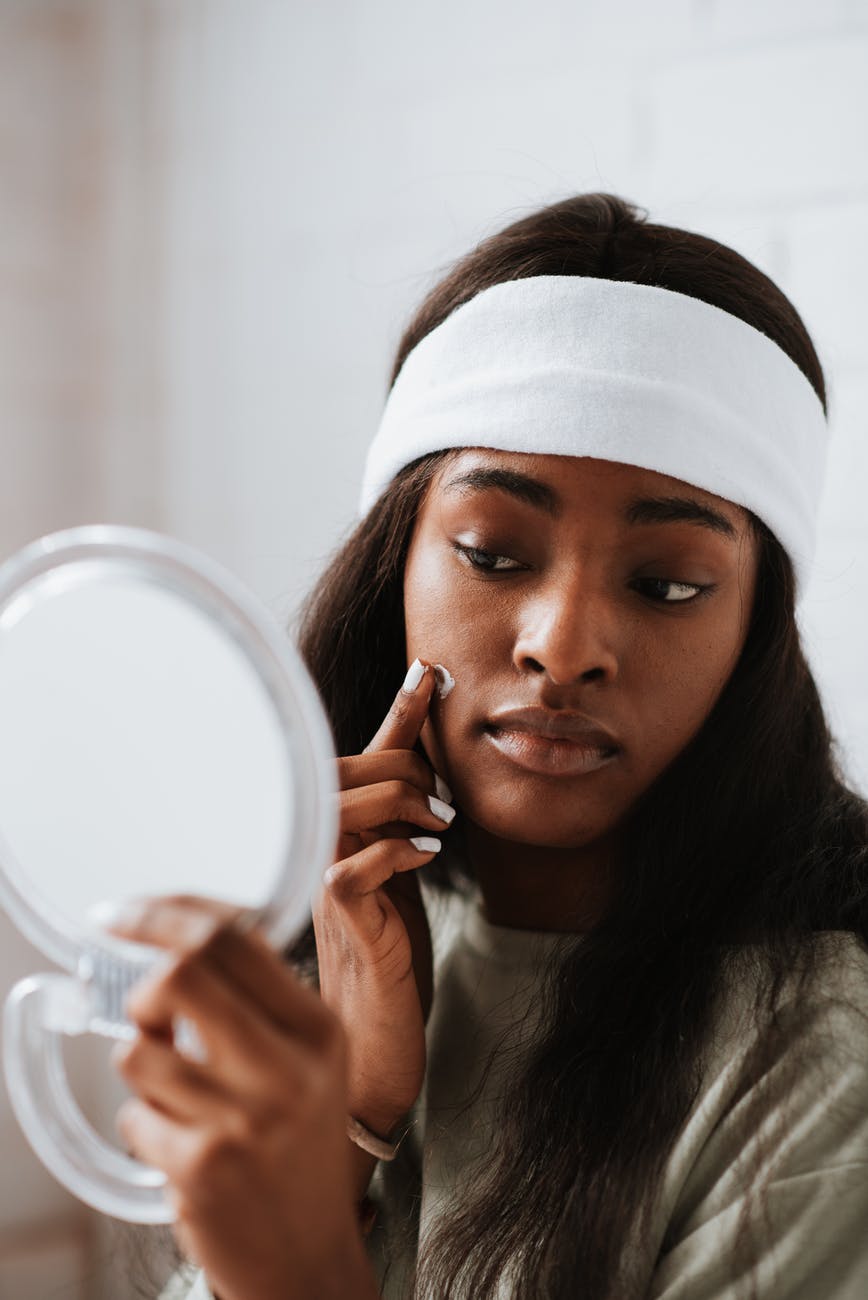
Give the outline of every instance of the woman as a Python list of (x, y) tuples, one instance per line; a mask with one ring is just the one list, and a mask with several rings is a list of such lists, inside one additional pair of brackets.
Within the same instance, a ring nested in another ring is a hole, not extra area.
[[(429, 294), (400, 343), (387, 410), (367, 463), (363, 517), (309, 603), (301, 643), (331, 717), (340, 758), (341, 840), (297, 966), (315, 949), (321, 996), (202, 900), (156, 900), (123, 919), (119, 932), (172, 949), (174, 962), (132, 997), (140, 1034), (118, 1063), (136, 1093), (119, 1120), (131, 1149), (168, 1172), (182, 1245), (203, 1268), (189, 1295), (251, 1300), (290, 1296), (775, 1297), (848, 1300), (868, 1293), (868, 813), (844, 782), (793, 615), (809, 569), (825, 442), (823, 374), (794, 307), (758, 269), (712, 239), (657, 225), (617, 197), (592, 193), (551, 205), (479, 245)], [(208, 1047), (207, 1065), (184, 1060), (171, 1048), (172, 1015), (191, 1015)]]

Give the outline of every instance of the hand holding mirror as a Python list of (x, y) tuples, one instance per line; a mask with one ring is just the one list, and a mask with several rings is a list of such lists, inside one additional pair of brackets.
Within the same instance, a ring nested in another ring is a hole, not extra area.
[(305, 926), (323, 868), (329, 863), (337, 834), (332, 743), (317, 693), (296, 652), (269, 613), (242, 585), (210, 559), (168, 537), (135, 529), (95, 525), (41, 538), (0, 567), (0, 902), (26, 937), (69, 974), (40, 974), (19, 982), (7, 998), (4, 1022), (4, 1059), (10, 1098), (26, 1136), (47, 1167), (82, 1200), (115, 1217), (150, 1223), (171, 1221), (163, 1175), (136, 1162), (98, 1136), (80, 1112), (67, 1083), (62, 1054), (63, 1035), (89, 1033), (121, 1038), (132, 1035), (122, 1009), (127, 992), (159, 956), (154, 950), (113, 937), (92, 922), (89, 911), (100, 902), (163, 894), (204, 894), (250, 910), (271, 942), (280, 948)]

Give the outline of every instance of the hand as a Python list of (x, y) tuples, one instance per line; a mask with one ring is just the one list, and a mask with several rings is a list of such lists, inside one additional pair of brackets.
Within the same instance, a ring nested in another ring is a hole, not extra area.
[[(139, 1031), (135, 1041), (115, 1048), (115, 1064), (137, 1097), (123, 1104), (117, 1126), (135, 1157), (164, 1171), (177, 1217), (175, 1231), (181, 1248), (202, 1266), (219, 1300), (281, 1300), (354, 1296), (373, 1299), (378, 1293), (357, 1226), (351, 1161), (346, 1138), (346, 1039), (339, 1021), (314, 991), (304, 986), (258, 932), (243, 933), (230, 922), (238, 911), (200, 898), (147, 900), (111, 928), (122, 937), (164, 948), (172, 955), (132, 990), (127, 1012)], [(183, 1054), (174, 1043), (173, 1026), (176, 1016), (192, 1021), (205, 1052), (204, 1062)]]
[(428, 713), (435, 681), (432, 666), (427, 664), (413, 693), (401, 688), (380, 729), (363, 754), (338, 759), (341, 797), (338, 860), (325, 874), (323, 891), (313, 912), (322, 997), (342, 1019), (349, 1041), (349, 1113), (383, 1137), (410, 1108), (420, 1092), (425, 1070), (425, 1023), (432, 999), (432, 958), (430, 933), (415, 871), (434, 857), (436, 849), (417, 847), (411, 838), (439, 836), (451, 821), (451, 810), (438, 800), (434, 772), (413, 748)]

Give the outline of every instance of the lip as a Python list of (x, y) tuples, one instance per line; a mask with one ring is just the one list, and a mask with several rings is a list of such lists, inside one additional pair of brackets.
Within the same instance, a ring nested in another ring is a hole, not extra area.
[(620, 746), (615, 737), (583, 715), (566, 711), (553, 711), (540, 708), (523, 708), (501, 712), (490, 719), (485, 728), (486, 739), (506, 758), (524, 769), (544, 775), (576, 775), (594, 771), (612, 762), (617, 756)]

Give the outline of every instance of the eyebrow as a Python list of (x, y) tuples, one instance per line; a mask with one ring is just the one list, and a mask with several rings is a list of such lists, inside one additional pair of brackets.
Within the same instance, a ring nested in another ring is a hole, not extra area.
[(544, 483), (527, 475), (514, 471), (490, 467), (476, 467), (467, 470), (449, 479), (444, 486), (444, 492), (456, 489), (468, 489), (481, 491), (494, 489), (503, 491), (523, 502), (554, 516), (559, 515), (561, 508), (560, 499), (554, 490)]
[[(635, 498), (627, 503), (622, 516), (629, 525), (641, 525), (685, 522), (704, 527), (731, 540), (737, 540), (737, 529), (724, 514), (694, 498), (677, 496)], [(474, 467), (449, 479), (444, 485), (444, 491), (467, 489), (481, 491), (493, 489), (505, 492), (517, 499), (556, 518), (562, 511), (561, 499), (554, 489), (539, 480), (516, 471), (491, 467)]]
[(625, 511), (625, 518), (629, 524), (646, 524), (676, 522), (685, 522), (697, 524), (732, 540), (737, 540), (737, 530), (731, 521), (721, 512), (694, 499), (695, 498), (672, 497), (638, 498), (629, 503)]

